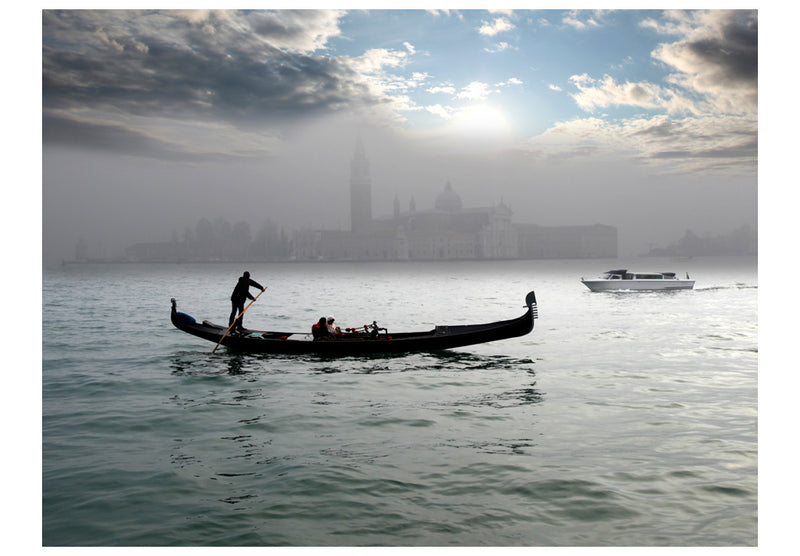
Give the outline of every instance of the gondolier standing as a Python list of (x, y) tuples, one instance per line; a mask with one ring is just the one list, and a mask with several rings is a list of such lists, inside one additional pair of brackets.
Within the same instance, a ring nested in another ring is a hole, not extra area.
[[(244, 313), (244, 305), (247, 299), (255, 299), (248, 290), (251, 286), (264, 291), (265, 288), (257, 282), (251, 279), (249, 271), (245, 271), (238, 281), (231, 295), (232, 309), (229, 319), (229, 327), (233, 324), (236, 319), (237, 313)], [(235, 325), (231, 330), (232, 333), (241, 332), (243, 329), (243, 318), (239, 318)]]

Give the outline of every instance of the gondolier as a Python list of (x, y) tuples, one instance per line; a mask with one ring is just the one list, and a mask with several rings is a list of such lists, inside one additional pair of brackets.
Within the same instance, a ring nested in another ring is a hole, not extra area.
[(244, 311), (244, 305), (247, 299), (254, 299), (249, 290), (250, 287), (254, 287), (264, 291), (264, 287), (254, 280), (250, 279), (250, 273), (245, 271), (238, 281), (231, 295), (232, 309), (229, 319), (228, 327), (231, 327), (236, 319), (238, 313), (240, 316), (235, 325), (231, 329), (231, 333), (240, 333), (244, 330), (243, 323), (243, 319), (241, 315)]

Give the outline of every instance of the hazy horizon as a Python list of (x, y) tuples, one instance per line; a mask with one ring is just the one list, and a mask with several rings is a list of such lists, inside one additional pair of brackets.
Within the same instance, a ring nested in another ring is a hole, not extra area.
[(758, 229), (758, 24), (756, 11), (555, 10), (527, 11), (440, 10), (160, 11), (43, 10), (42, 174), (43, 263), (52, 264), (72, 258), (79, 238), (110, 256), (133, 242), (164, 241), (203, 218), (248, 222), (255, 231), (267, 219), (285, 229), (349, 229), (349, 163), (360, 135), (370, 163), (374, 216), (390, 215), (395, 196), (405, 209), (412, 196), (419, 210), (429, 209), (448, 180), (469, 208), (503, 202), (512, 208), (515, 222), (548, 225), (610, 224), (618, 227), (620, 256), (635, 255), (679, 239), (688, 228), (699, 234), (725, 234), (744, 224)]

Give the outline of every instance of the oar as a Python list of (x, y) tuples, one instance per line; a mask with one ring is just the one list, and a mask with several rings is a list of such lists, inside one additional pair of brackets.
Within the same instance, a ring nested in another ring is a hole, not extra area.
[(232, 328), (236, 323), (237, 320), (243, 316), (244, 312), (246, 312), (249, 308), (258, 298), (266, 289), (266, 286), (247, 306), (243, 311), (239, 313), (223, 335), (219, 342), (212, 351), (212, 354), (214, 354), (219, 346)]

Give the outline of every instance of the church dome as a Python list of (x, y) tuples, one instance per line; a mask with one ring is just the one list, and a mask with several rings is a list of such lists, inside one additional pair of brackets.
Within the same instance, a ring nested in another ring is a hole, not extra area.
[(452, 184), (448, 180), (444, 191), (437, 196), (435, 203), (435, 208), (440, 210), (452, 212), (461, 210), (463, 206), (462, 201), (459, 195), (453, 191)]

